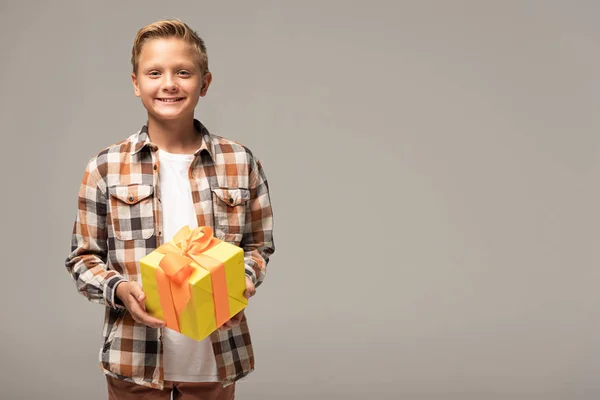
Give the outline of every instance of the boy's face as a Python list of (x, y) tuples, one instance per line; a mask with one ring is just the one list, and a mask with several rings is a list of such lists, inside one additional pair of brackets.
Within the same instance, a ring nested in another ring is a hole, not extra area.
[(139, 58), (137, 72), (132, 74), (132, 79), (135, 95), (140, 98), (149, 115), (149, 119), (161, 120), (161, 121), (193, 118), (194, 109), (200, 97), (205, 96), (212, 78), (209, 71), (203, 77), (197, 61), (197, 55), (187, 43), (177, 38), (160, 39), (151, 39), (143, 45)]

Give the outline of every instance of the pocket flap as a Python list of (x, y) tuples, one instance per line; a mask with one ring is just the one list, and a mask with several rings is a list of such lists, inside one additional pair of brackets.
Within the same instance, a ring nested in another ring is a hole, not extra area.
[(219, 199), (225, 203), (230, 206), (236, 206), (244, 203), (249, 200), (250, 194), (249, 189), (239, 188), (213, 188), (212, 190)]
[(132, 205), (137, 203), (146, 198), (150, 197), (153, 193), (153, 185), (135, 184), (134, 185), (122, 186), (115, 186), (109, 188), (109, 192), (111, 196), (127, 204)]

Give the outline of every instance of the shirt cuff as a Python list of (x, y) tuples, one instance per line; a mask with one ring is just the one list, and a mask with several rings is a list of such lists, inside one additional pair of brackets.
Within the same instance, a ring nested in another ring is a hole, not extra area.
[(250, 278), (252, 282), (256, 287), (257, 283), (257, 277), (254, 271), (251, 267), (246, 265), (245, 268), (245, 272), (246, 276)]
[(118, 285), (123, 282), (127, 282), (127, 279), (120, 275), (116, 275), (108, 279), (106, 283), (105, 290), (105, 296), (106, 304), (112, 308), (123, 309), (125, 308), (124, 303), (116, 295), (116, 290)]

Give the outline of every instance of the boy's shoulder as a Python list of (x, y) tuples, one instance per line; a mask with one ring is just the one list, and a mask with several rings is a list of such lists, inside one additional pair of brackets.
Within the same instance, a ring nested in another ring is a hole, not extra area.
[(244, 153), (251, 157), (252, 157), (252, 152), (248, 147), (243, 144), (239, 142), (225, 137), (210, 133), (208, 137), (215, 149), (217, 154), (220, 153)]
[(139, 129), (137, 132), (132, 134), (126, 138), (114, 143), (107, 146), (103, 148), (91, 157), (90, 161), (107, 162), (106, 156), (109, 154), (122, 153), (129, 153), (133, 151), (138, 143), (142, 143), (143, 145), (144, 138), (140, 137), (144, 135), (143, 129)]
[[(144, 145), (146, 141), (147, 135), (142, 128), (128, 137), (124, 139), (105, 147), (96, 154), (93, 158), (98, 160), (100, 162), (109, 162), (109, 155), (118, 154), (130, 154), (134, 153)], [(117, 160), (117, 158), (111, 158), (112, 159)]]
[(145, 137), (147, 137), (142, 128), (125, 139), (117, 142), (105, 147), (88, 160), (86, 168), (86, 176), (88, 176), (102, 186), (106, 186), (106, 182), (109, 171), (120, 171), (123, 169), (119, 165), (131, 164), (131, 155), (145, 145)]
[(196, 120), (195, 123), (197, 128), (203, 135), (205, 141), (216, 163), (227, 162), (237, 160), (238, 164), (243, 160), (239, 157), (246, 157), (245, 161), (248, 163), (256, 162), (257, 161), (249, 147), (238, 141), (210, 132), (203, 124)]

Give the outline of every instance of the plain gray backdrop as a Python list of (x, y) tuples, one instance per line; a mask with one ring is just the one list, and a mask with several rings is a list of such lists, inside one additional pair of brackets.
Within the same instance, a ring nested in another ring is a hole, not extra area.
[(130, 87), (130, 51), (137, 29), (158, 19), (176, 17), (188, 22), (206, 41), (214, 80), (207, 97), (200, 100), (196, 114), (212, 132), (245, 143), (262, 162), (270, 184), (274, 212), (276, 249), (265, 280), (247, 309), (255, 348), (257, 370), (238, 386), (238, 399), (545, 399), (597, 399), (600, 395), (600, 271), (599, 267), (600, 129), (600, 2), (590, 1), (442, 1), (97, 1), (5, 1), (0, 1), (0, 114), (2, 186), (1, 352), (0, 399), (105, 399), (107, 390), (98, 365), (103, 309), (79, 296), (65, 268), (80, 181), (87, 161), (105, 147), (137, 131), (145, 121), (145, 111)]

